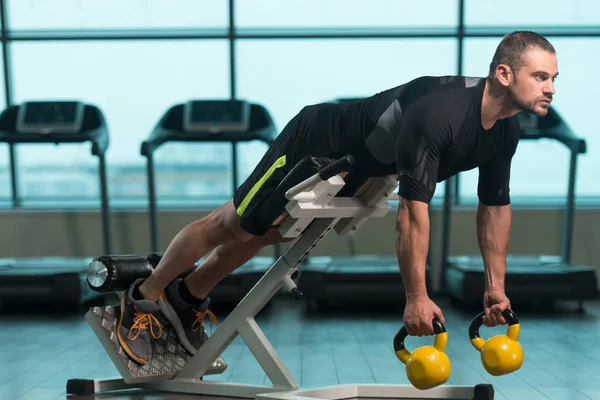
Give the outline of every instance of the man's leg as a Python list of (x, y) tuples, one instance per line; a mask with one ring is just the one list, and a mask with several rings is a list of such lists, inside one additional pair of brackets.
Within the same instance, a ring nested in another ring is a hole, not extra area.
[(216, 247), (222, 245), (242, 243), (250, 241), (254, 236), (244, 231), (240, 225), (239, 218), (231, 200), (205, 217), (190, 224), (181, 230), (172, 241), (152, 274), (138, 288), (145, 299), (156, 302), (165, 288), (178, 276)]
[(217, 284), (250, 259), (261, 249), (266, 246), (291, 240), (282, 238), (277, 229), (272, 229), (263, 236), (255, 236), (250, 241), (225, 244), (218, 246), (196, 270), (184, 279), (178, 279), (167, 287), (159, 302), (161, 311), (167, 316), (177, 333), (180, 341), (190, 354), (194, 354), (205, 341), (204, 330), (204, 318), (209, 317), (211, 325), (219, 323), (209, 309), (210, 303), (209, 293)]
[(232, 243), (218, 246), (195, 271), (185, 278), (186, 285), (193, 296), (198, 299), (203, 299), (207, 297), (212, 289), (221, 281), (234, 271), (253, 257), (265, 246), (286, 242), (293, 239), (283, 238), (276, 229), (272, 229), (263, 236), (256, 236), (247, 242)]
[(178, 276), (217, 246), (239, 242), (248, 242), (254, 236), (241, 229), (238, 215), (231, 201), (212, 212), (207, 216), (188, 225), (179, 232), (173, 240), (149, 278), (136, 280), (124, 294), (121, 299), (121, 313), (117, 329), (118, 340), (124, 350), (131, 359), (141, 364), (145, 364), (152, 356), (152, 343), (150, 335), (157, 339), (161, 334), (161, 325), (153, 314), (161, 309), (157, 301), (166, 287)]
[[(242, 264), (238, 261), (249, 256), (250, 250), (246, 250), (241, 244), (250, 242), (253, 238), (265, 235), (269, 230), (272, 221), (257, 217), (264, 203), (290, 170), (288, 155), (297, 151), (294, 141), (297, 131), (299, 117), (294, 117), (272, 144), (250, 175), (235, 192), (232, 200), (212, 212), (207, 216), (186, 226), (178, 233), (170, 244), (158, 265), (147, 279), (136, 280), (124, 294), (122, 302), (122, 312), (118, 327), (118, 337), (121, 345), (131, 358), (143, 364), (152, 354), (152, 348), (149, 332), (154, 324), (159, 325), (153, 313), (161, 309), (177, 329), (179, 338), (187, 336), (182, 328), (184, 323), (181, 310), (185, 309), (200, 318), (207, 309), (209, 301), (198, 302), (177, 277), (212, 250), (220, 246), (231, 246), (231, 253), (238, 251), (245, 253), (235, 257), (224, 267), (219, 265), (223, 251), (218, 251), (207, 269), (203, 267), (199, 274), (209, 271), (207, 277), (212, 280), (206, 285), (210, 287), (227, 275), (222, 270), (217, 274), (216, 269), (224, 268), (229, 271)], [(178, 302), (172, 307), (165, 307), (166, 303)], [(186, 346), (191, 353), (196, 350), (191, 346)]]

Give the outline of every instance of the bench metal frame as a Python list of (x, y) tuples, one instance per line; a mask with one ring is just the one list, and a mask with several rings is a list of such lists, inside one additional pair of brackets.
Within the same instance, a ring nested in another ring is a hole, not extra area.
[[(340, 235), (352, 235), (368, 218), (385, 216), (391, 207), (388, 201), (398, 184), (395, 178), (386, 176), (371, 179), (358, 191), (361, 195), (354, 197), (335, 197), (345, 184), (342, 171), (338, 170), (328, 176), (318, 173), (287, 191), (285, 196), (288, 200), (282, 222), (277, 226), (283, 237), (298, 238), (288, 251), (278, 259), (213, 333), (195, 355), (173, 376), (164, 376), (135, 381), (131, 379), (95, 380), (70, 380), (67, 386), (67, 393), (86, 395), (135, 387), (150, 390), (263, 400), (340, 399), (359, 397), (372, 397), (401, 399), (424, 398), (487, 400), (494, 397), (477, 397), (477, 386), (442, 386), (423, 392), (409, 385), (345, 385), (303, 391), (298, 384), (254, 319), (258, 313), (280, 289), (284, 288), (291, 292), (298, 292), (292, 277), (312, 249), (333, 229)], [(210, 373), (214, 363), (239, 334), (271, 381), (272, 385), (253, 385), (201, 380), (205, 374)]]

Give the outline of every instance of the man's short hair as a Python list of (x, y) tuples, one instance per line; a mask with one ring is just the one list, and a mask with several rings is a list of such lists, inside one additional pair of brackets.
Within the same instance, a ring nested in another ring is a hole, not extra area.
[(552, 53), (556, 53), (554, 47), (546, 38), (539, 34), (531, 31), (515, 31), (506, 35), (499, 44), (497, 48), (490, 64), (489, 73), (489, 77), (495, 77), (496, 69), (499, 64), (504, 64), (509, 66), (514, 73), (518, 72), (523, 64), (523, 56), (529, 49), (538, 48)]

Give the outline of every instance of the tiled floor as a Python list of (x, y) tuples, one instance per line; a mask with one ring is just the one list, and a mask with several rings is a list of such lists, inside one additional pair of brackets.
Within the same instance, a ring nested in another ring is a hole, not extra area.
[[(471, 347), (467, 335), (467, 328), (472, 315), (454, 310), (445, 301), (439, 301), (445, 313), (450, 339), (447, 351), (452, 363), (452, 375), (448, 385), (473, 385), (479, 383), (492, 383), (496, 390), (496, 399), (527, 400), (548, 399), (565, 400), (600, 399), (600, 349), (597, 345), (600, 334), (600, 304), (586, 303), (587, 314), (563, 312), (519, 315), (522, 326), (521, 342), (525, 351), (525, 363), (517, 373), (498, 378), (488, 375), (481, 365), (476, 351)], [(391, 340), (401, 324), (401, 309), (396, 313), (377, 314), (373, 312), (351, 314), (347, 313), (306, 314), (302, 303), (276, 299), (271, 307), (257, 317), (257, 321), (299, 383), (306, 388), (347, 383), (408, 383), (403, 365), (394, 357)], [(0, 400), (20, 399), (64, 399), (66, 382), (71, 378), (100, 378), (119, 377), (116, 369), (81, 314), (67, 316), (46, 312), (35, 315), (0, 314), (0, 371)], [(225, 373), (207, 379), (242, 383), (268, 384), (267, 377), (239, 337), (222, 355), (229, 366)], [(187, 399), (196, 397), (171, 394), (129, 394), (125, 396), (98, 396), (98, 398), (141, 399)], [(431, 343), (431, 338), (409, 338), (405, 341), (409, 349)], [(483, 327), (481, 331), (483, 337), (505, 332), (505, 327), (490, 329)]]

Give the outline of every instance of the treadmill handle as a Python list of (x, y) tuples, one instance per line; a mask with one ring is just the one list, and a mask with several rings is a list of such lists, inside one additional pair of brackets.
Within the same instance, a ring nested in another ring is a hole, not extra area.
[(556, 129), (550, 133), (549, 137), (559, 141), (569, 148), (573, 152), (578, 154), (582, 154), (586, 153), (587, 149), (586, 143), (585, 139), (580, 138), (574, 135), (570, 131), (566, 131), (561, 129)]
[(141, 155), (148, 157), (152, 153), (159, 147), (167, 141), (167, 136), (162, 136), (152, 137), (142, 142), (141, 149)]

